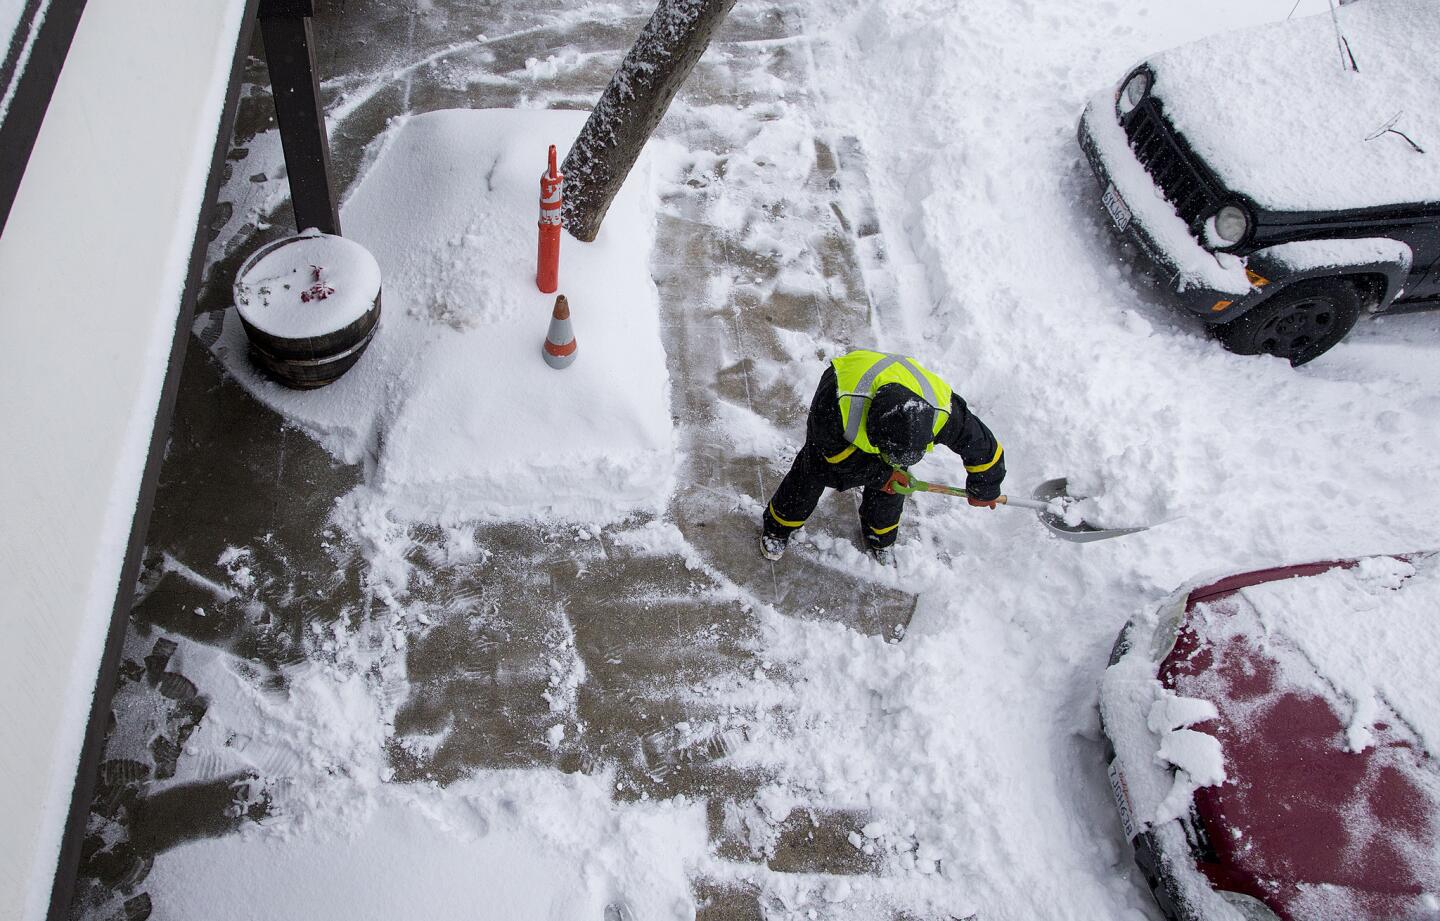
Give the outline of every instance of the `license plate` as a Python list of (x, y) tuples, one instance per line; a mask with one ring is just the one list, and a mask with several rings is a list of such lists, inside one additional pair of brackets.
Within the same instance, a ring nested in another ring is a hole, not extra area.
[(1132, 220), (1132, 212), (1119, 193), (1115, 185), (1111, 182), (1102, 197), (1102, 202), (1118, 230), (1123, 231), (1127, 230)]
[(1122, 776), (1117, 769), (1116, 763), (1112, 760), (1108, 772), (1112, 795), (1115, 800), (1127, 841), (1132, 840), (1137, 836), (1140, 830), (1136, 824), (1133, 813), (1133, 809), (1127, 787)]

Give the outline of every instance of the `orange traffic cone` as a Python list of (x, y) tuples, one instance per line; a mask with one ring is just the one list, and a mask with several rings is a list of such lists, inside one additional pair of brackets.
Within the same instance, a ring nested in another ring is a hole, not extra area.
[(563, 369), (573, 362), (576, 356), (577, 344), (572, 328), (568, 303), (565, 295), (559, 295), (556, 299), (547, 337), (543, 349), (543, 358), (552, 368)]

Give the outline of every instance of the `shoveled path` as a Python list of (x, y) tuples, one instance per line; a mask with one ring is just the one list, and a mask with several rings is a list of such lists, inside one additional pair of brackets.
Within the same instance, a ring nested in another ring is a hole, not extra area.
[[(396, 563), (333, 509), (365, 479), (365, 469), (339, 464), (224, 377), (204, 348), (190, 349), (115, 710), (117, 727), (103, 770), (76, 917), (147, 917), (144, 880), (152, 856), (190, 837), (228, 834), (283, 807), (284, 760), (199, 783), (166, 783), (209, 705), (206, 690), (170, 666), (174, 637), (223, 648), (250, 664), (256, 685), (283, 696), (292, 671), (336, 653), (324, 638), (347, 632), (372, 653), (373, 693), (395, 705), (387, 752), (396, 782), (456, 780), (490, 768), (615, 772), (619, 800), (683, 795), (707, 801), (716, 860), (694, 884), (702, 919), (769, 917), (774, 874), (800, 874), (815, 895), (810, 917), (911, 918), (885, 901), (846, 907), (819, 898), (830, 879), (892, 873), (885, 859), (851, 843), (872, 816), (815, 799), (777, 815), (756, 801), (757, 790), (786, 785), (785, 768), (742, 757), (752, 736), (802, 731), (783, 708), (760, 712), (730, 702), (749, 681), (795, 681), (763, 648), (765, 605), (786, 617), (839, 621), (864, 634), (900, 641), (915, 601), (868, 561), (848, 569), (805, 541), (774, 567), (756, 554), (760, 510), (802, 437), (805, 410), (824, 357), (870, 341), (889, 286), (858, 144), (827, 125), (807, 89), (816, 61), (799, 5), (741, 2), (660, 129), (660, 139), (688, 152), (679, 172), (657, 174), (660, 210), (655, 267), (682, 459), (678, 492), (659, 523), (639, 520), (600, 530), (526, 524), (405, 528), (402, 585), (380, 569)], [(401, 4), (319, 3), (316, 27), (340, 183), (353, 183), (364, 147), (394, 114), (454, 107), (589, 107), (650, 10), (646, 1), (577, 10), (562, 4)], [(263, 75), (253, 59), (202, 310), (223, 311), (233, 268), (255, 244), (289, 232)], [(829, 496), (807, 531), (858, 541), (854, 497)], [(671, 525), (684, 540), (662, 551), (645, 535)], [(532, 64), (559, 49), (576, 54), (553, 74)], [(778, 361), (794, 373), (765, 375)]]

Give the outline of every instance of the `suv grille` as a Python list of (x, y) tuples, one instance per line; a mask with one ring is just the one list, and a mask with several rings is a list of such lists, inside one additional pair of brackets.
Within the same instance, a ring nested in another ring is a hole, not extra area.
[(1125, 118), (1123, 126), (1131, 147), (1140, 162), (1194, 232), (1220, 203), (1218, 193), (1197, 168), (1191, 157), (1165, 119), (1158, 100), (1153, 96), (1146, 99)]

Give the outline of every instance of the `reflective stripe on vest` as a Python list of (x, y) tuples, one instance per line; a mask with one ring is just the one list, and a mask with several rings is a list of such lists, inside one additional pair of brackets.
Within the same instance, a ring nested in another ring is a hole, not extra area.
[[(879, 453), (869, 440), (866, 425), (869, 401), (880, 387), (889, 383), (897, 383), (924, 399), (936, 411), (932, 436), (937, 436), (948, 420), (952, 393), (950, 386), (941, 379), (907, 356), (864, 350), (857, 350), (833, 360), (831, 365), (835, 368), (845, 439), (861, 450), (873, 454)], [(926, 450), (933, 449), (933, 438)]]

